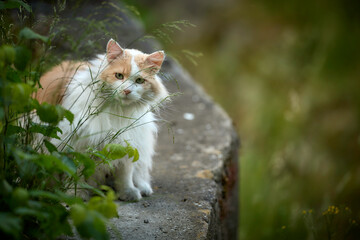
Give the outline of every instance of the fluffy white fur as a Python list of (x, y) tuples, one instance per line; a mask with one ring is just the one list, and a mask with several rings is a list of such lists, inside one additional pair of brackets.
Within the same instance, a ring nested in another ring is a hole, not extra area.
[[(115, 41), (120, 51), (124, 51), (131, 56), (131, 77), (123, 81), (116, 81), (112, 83), (105, 82), (100, 76), (103, 71), (110, 67), (110, 63), (114, 59), (109, 59), (110, 49), (109, 45), (114, 44), (114, 40), (110, 40), (107, 49), (107, 54), (97, 56), (97, 58), (89, 62), (88, 66), (78, 69), (67, 88), (61, 105), (73, 113), (75, 117), (72, 125), (65, 121), (61, 122), (59, 127), (63, 130), (61, 141), (56, 140), (58, 145), (65, 144), (72, 147), (78, 151), (82, 151), (91, 147), (102, 149), (108, 142), (123, 144), (127, 141), (134, 147), (138, 149), (140, 157), (138, 161), (133, 163), (131, 159), (125, 158), (112, 161), (114, 169), (110, 170), (108, 166), (102, 165), (97, 168), (95, 174), (88, 180), (89, 184), (97, 186), (105, 183), (105, 176), (114, 174), (114, 187), (121, 200), (138, 200), (143, 196), (148, 196), (152, 193), (150, 172), (152, 165), (157, 132), (156, 118), (151, 110), (163, 100), (168, 94), (159, 77), (155, 74), (154, 79), (158, 85), (156, 94), (152, 89), (146, 89), (140, 84), (133, 82), (142, 70), (135, 61), (135, 56), (143, 53), (137, 50), (122, 49)], [(132, 92), (127, 95), (123, 93), (126, 88)], [(87, 198), (82, 192), (82, 197)]]

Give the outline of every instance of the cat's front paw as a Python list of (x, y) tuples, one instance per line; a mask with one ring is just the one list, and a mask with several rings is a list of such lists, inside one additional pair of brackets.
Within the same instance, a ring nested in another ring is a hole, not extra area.
[(140, 190), (134, 187), (130, 187), (132, 188), (127, 188), (122, 190), (118, 192), (119, 199), (125, 201), (138, 201), (142, 198), (141, 195)]
[(142, 196), (146, 196), (146, 197), (151, 195), (153, 192), (153, 191), (149, 183), (143, 182), (136, 187), (139, 189)]

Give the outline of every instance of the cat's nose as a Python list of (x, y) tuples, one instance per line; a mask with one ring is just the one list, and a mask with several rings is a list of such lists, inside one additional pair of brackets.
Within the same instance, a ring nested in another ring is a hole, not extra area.
[(125, 93), (123, 94), (127, 95), (131, 93), (131, 90), (126, 89), (122, 91)]

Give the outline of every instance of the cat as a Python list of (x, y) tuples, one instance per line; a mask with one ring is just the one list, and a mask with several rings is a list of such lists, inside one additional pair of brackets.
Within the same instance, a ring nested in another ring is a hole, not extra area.
[[(152, 110), (156, 109), (169, 95), (158, 74), (164, 61), (165, 55), (163, 51), (158, 51), (148, 55), (136, 49), (124, 49), (115, 40), (109, 39), (106, 48), (106, 54), (99, 55), (94, 59), (88, 62), (72, 62), (66, 61), (55, 67), (41, 77), (40, 82), (42, 86), (35, 96), (40, 103), (45, 102), (56, 104), (60, 104), (74, 114), (74, 120), (72, 124), (64, 120), (58, 125), (62, 130), (61, 141), (54, 139), (53, 143), (62, 148), (70, 146), (77, 151), (84, 151), (90, 147), (101, 149), (108, 143), (129, 144), (138, 150), (140, 158), (135, 163), (127, 157), (112, 161), (113, 169), (106, 165), (99, 165), (96, 169), (95, 174), (86, 181), (95, 187), (106, 183), (106, 175), (112, 175), (116, 192), (121, 200), (139, 201), (143, 196), (148, 196), (152, 194), (150, 170), (151, 170), (157, 133), (156, 117)], [(81, 197), (88, 199), (90, 194), (85, 190), (80, 192)]]

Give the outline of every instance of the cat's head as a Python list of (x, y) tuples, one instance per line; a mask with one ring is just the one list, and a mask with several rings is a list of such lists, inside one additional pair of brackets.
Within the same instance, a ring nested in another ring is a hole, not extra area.
[(167, 97), (168, 93), (161, 80), (157, 75), (160, 70), (165, 57), (164, 51), (158, 51), (151, 54), (146, 54), (140, 51), (133, 49), (123, 49), (115, 40), (110, 39), (106, 48), (106, 57), (107, 65), (100, 75), (100, 79), (113, 90), (114, 95), (116, 99), (119, 99), (124, 106), (129, 106), (133, 104), (144, 104), (151, 105), (159, 102)]

